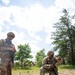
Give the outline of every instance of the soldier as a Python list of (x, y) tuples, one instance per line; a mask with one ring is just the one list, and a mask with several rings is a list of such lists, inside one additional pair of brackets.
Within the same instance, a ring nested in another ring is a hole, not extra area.
[(56, 63), (57, 63), (59, 59), (56, 59), (54, 56), (54, 52), (53, 51), (49, 51), (47, 54), (47, 56), (43, 59), (42, 63), (42, 67), (40, 69), (40, 75), (45, 75), (46, 72), (50, 73), (48, 74), (51, 75), (51, 71), (55, 72), (54, 73), (54, 75), (58, 75), (58, 69), (56, 65)]
[[(11, 68), (11, 70), (14, 64), (14, 54), (16, 51), (14, 44), (12, 43), (12, 39), (15, 38), (15, 34), (12, 32), (8, 32), (7, 34), (7, 38), (5, 39), (1, 39), (0, 42), (0, 52), (3, 51), (5, 51), (9, 53), (10, 54), (11, 62), (12, 60), (11, 66), (12, 64)], [(1, 52), (0, 56), (4, 55), (2, 54)], [(7, 54), (6, 58), (8, 56)], [(2, 60), (3, 60), (3, 59), (2, 58)], [(4, 63), (4, 62), (3, 61), (3, 63)], [(10, 74), (9, 73), (9, 75), (10, 75)]]

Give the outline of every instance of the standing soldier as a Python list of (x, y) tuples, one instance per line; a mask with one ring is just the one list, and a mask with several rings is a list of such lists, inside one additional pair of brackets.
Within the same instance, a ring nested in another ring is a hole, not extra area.
[[(14, 44), (12, 43), (12, 39), (15, 38), (15, 34), (12, 32), (8, 32), (7, 34), (7, 38), (5, 39), (1, 39), (0, 42), (0, 53), (1, 51), (5, 51), (8, 52), (10, 54), (11, 62), (12, 60), (11, 66), (11, 70), (13, 66), (12, 66), (14, 63), (14, 54), (16, 51)], [(6, 70), (6, 65), (5, 67), (3, 66), (5, 69), (1, 71), (6, 71), (5, 68)], [(0, 64), (5, 65), (3, 63), (7, 63), (2, 61), (3, 62)], [(2, 52), (0, 55), (1, 56), (3, 56)], [(9, 74), (10, 75), (11, 75), (10, 71)], [(7, 54), (6, 57), (8, 56)], [(0, 59), (3, 60), (5, 59)]]
[(40, 75), (45, 75), (46, 72), (50, 73), (48, 74), (51, 75), (51, 72), (55, 73), (52, 75), (58, 75), (58, 69), (56, 65), (56, 63), (57, 63), (59, 59), (56, 59), (54, 56), (54, 52), (53, 51), (49, 51), (47, 54), (47, 56), (43, 59), (42, 64), (42, 66), (40, 70)]

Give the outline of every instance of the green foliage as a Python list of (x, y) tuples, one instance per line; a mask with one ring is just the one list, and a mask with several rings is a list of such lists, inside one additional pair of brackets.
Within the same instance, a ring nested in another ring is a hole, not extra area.
[(15, 62), (14, 64), (14, 68), (19, 68), (20, 66), (19, 62)]
[(24, 61), (28, 59), (28, 58), (32, 58), (32, 55), (30, 55), (31, 51), (31, 49), (29, 45), (29, 44), (20, 45), (22, 44), (18, 45), (18, 52), (16, 52), (15, 59), (16, 60), (20, 61), (21, 67), (23, 67), (23, 65)]
[(40, 51), (36, 53), (36, 63), (38, 67), (42, 66), (42, 61), (45, 56), (46, 56), (44, 51), (46, 50), (44, 49), (40, 50)]
[(29, 60), (25, 60), (23, 61), (23, 65), (22, 68), (19, 61), (18, 61), (14, 63), (14, 68), (17, 69), (29, 69), (35, 65), (32, 63), (35, 63)]
[(61, 69), (75, 69), (75, 65), (62, 65), (58, 68)]
[[(56, 31), (52, 33), (52, 39), (55, 40), (51, 43), (55, 45), (54, 49), (55, 51), (59, 50), (59, 54), (63, 59), (64, 57), (67, 62), (68, 63), (73, 64), (71, 62), (74, 61), (70, 59), (75, 58), (71, 56), (74, 54), (75, 56), (75, 50), (73, 54), (73, 50), (75, 49), (74, 46), (75, 48), (75, 43), (72, 41), (75, 41), (74, 36), (75, 38), (74, 32), (75, 34), (75, 26), (71, 24), (73, 23), (71, 22), (72, 20), (71, 16), (69, 15), (69, 11), (68, 13), (66, 9), (64, 9), (63, 13), (64, 15), (60, 17), (59, 22), (58, 22), (54, 24), (54, 29), (55, 27)], [(70, 61), (70, 60), (71, 60), (72, 61)]]

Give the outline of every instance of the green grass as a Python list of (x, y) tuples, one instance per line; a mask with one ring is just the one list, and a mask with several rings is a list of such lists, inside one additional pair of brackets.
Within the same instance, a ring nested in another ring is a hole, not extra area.
[(30, 69), (32, 70), (39, 70), (40, 68), (35, 66)]
[[(22, 68), (24, 69), (19, 68), (15, 68), (12, 70), (23, 70), (28, 71), (29, 69), (29, 71), (33, 70), (37, 71), (41, 69), (40, 68), (35, 66), (34, 67), (28, 68)], [(58, 67), (59, 70), (66, 69), (75, 69), (75, 65), (62, 65)]]
[[(20, 69), (22, 68), (18, 69), (13, 69), (13, 71), (18, 71), (21, 72), (19, 71), (23, 72), (21, 71), (26, 72), (35, 71), (39, 71), (40, 69), (41, 68), (35, 66), (30, 68), (26, 69), (28, 68)], [(75, 65), (62, 65), (58, 67), (58, 69), (59, 71), (67, 69), (75, 69)]]
[[(40, 68), (35, 66), (33, 67), (32, 67), (29, 69), (13, 69), (13, 75), (39, 75)], [(62, 65), (58, 67), (58, 71), (61, 72), (65, 70), (68, 70), (75, 69), (75, 66), (69, 65)]]
[(75, 65), (61, 65), (59, 68), (59, 70), (66, 69), (75, 69)]
[(39, 75), (39, 72), (40, 68), (36, 67), (32, 67), (29, 69), (13, 69), (13, 75), (35, 75), (33, 74), (38, 75)]
[(21, 72), (30, 73), (36, 71), (37, 73), (40, 69), (41, 68), (35, 66), (33, 67), (27, 69), (27, 68), (20, 69), (22, 68), (15, 69), (17, 68), (13, 68), (13, 72), (17, 72), (15, 71)]
[(21, 68), (20, 67), (16, 68), (16, 67), (12, 69), (15, 70), (39, 70), (40, 68), (35, 66), (34, 67), (30, 67), (29, 69), (29, 67)]

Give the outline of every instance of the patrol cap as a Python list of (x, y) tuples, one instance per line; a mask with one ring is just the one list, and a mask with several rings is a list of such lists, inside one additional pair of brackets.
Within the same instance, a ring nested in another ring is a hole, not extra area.
[(14, 39), (15, 35), (13, 32), (8, 32), (7, 35), (8, 36), (12, 36)]
[(54, 52), (52, 51), (48, 51), (47, 55), (50, 56), (54, 56)]

